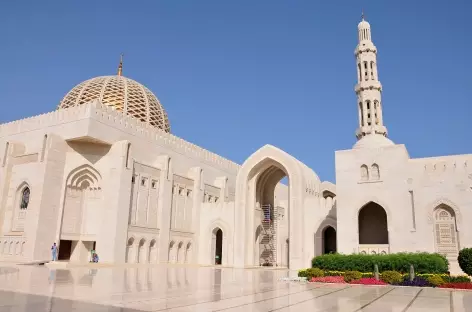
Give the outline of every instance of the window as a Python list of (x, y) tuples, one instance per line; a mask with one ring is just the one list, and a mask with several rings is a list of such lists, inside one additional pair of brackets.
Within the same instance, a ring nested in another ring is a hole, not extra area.
[(151, 185), (154, 190), (157, 186), (157, 181), (156, 180), (152, 180)]
[(141, 186), (145, 187), (147, 184), (147, 178), (146, 177), (142, 177), (141, 180)]
[(136, 180), (137, 175), (133, 174), (135, 175), (133, 175), (131, 180), (133, 184), (137, 181)]
[(22, 196), (20, 205), (20, 209), (27, 209), (29, 204), (30, 195), (30, 191), (29, 187), (25, 187), (22, 192)]
[(181, 195), (183, 195), (183, 191), (184, 189), (183, 188), (179, 188), (178, 194)]
[(219, 199), (220, 198), (215, 196), (214, 202), (217, 203)]
[(187, 190), (187, 197), (191, 197), (192, 193), (192, 191), (191, 190)]

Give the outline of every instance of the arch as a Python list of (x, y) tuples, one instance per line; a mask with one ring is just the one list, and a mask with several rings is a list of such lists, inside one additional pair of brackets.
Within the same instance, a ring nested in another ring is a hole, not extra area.
[(234, 264), (238, 267), (254, 265), (254, 235), (256, 228), (255, 216), (254, 211), (257, 207), (256, 198), (259, 187), (265, 183), (276, 185), (278, 181), (274, 182), (278, 177), (282, 178), (281, 172), (289, 178), (289, 188), (288, 208), (290, 241), (292, 242), (289, 267), (294, 270), (308, 266), (311, 260), (303, 245), (304, 221), (304, 211), (305, 197), (319, 195), (320, 180), (314, 172), (304, 164), (292, 156), (271, 145), (265, 145), (249, 157), (243, 164), (238, 172), (236, 180), (235, 223), (234, 244)]
[(28, 207), (30, 199), (30, 189), (28, 185), (26, 184), (25, 184), (20, 193), (21, 194), (20, 203), (20, 209), (22, 209), (26, 210)]
[(15, 255), (20, 255), (21, 250), (20, 249), (20, 243), (18, 240), (15, 245)]
[(460, 211), (459, 206), (457, 205), (452, 201), (446, 198), (438, 198), (427, 205), (425, 211), (427, 211), (428, 215), (427, 216), (429, 225), (434, 223), (434, 219), (433, 214), (434, 210), (441, 205), (443, 205), (447, 206), (454, 211), (455, 218), (457, 231), (460, 232), (462, 223), (462, 215)]
[(146, 241), (145, 238), (141, 238), (139, 242), (138, 247), (137, 263), (143, 263), (146, 261), (145, 256), (145, 245)]
[(173, 251), (175, 246), (175, 241), (172, 240), (169, 244), (168, 255), (168, 262), (174, 262), (175, 258), (174, 260), (174, 255)]
[(435, 251), (448, 257), (457, 258), (460, 247), (459, 237), (457, 229), (456, 216), (454, 210), (446, 204), (440, 204), (433, 210), (434, 224), (434, 230), (433, 228), (434, 235), (435, 247)]
[(177, 253), (176, 262), (179, 263), (183, 262), (183, 243), (184, 242), (180, 241), (177, 247)]
[(152, 239), (149, 244), (148, 255), (148, 262), (151, 263), (156, 263), (157, 261), (157, 244), (156, 239)]
[(22, 242), (21, 244), (21, 248), (20, 255), (23, 256), (24, 256), (25, 244), (27, 242)]
[(134, 244), (135, 240), (134, 237), (130, 237), (127, 242), (126, 249), (126, 263), (134, 263), (134, 256), (133, 258), (134, 252)]
[(186, 247), (185, 254), (185, 261), (183, 262), (188, 263), (190, 259), (191, 261), (192, 259), (192, 243), (190, 242), (188, 242)]
[(364, 164), (362, 165), (361, 165), (360, 169), (360, 173), (361, 179), (362, 181), (366, 181), (369, 180), (369, 171), (368, 167)]
[(375, 202), (371, 201), (360, 208), (358, 215), (358, 224), (359, 244), (389, 244), (388, 229), (388, 219), (386, 210), (382, 206)]
[(223, 263), (223, 232), (221, 228), (215, 227), (212, 231), (212, 249), (211, 247), (212, 252), (211, 253), (212, 263), (215, 264), (219, 265)]
[(99, 182), (101, 181), (101, 176), (99, 172), (94, 168), (88, 164), (84, 164), (72, 170), (69, 174), (67, 180), (67, 186), (75, 188), (80, 188), (86, 180), (91, 188), (100, 188)]
[(380, 174), (379, 167), (375, 162), (371, 167), (371, 174), (372, 180), (379, 180), (380, 178)]
[(325, 254), (336, 253), (337, 249), (337, 243), (336, 230), (331, 226), (327, 226), (323, 231), (322, 235), (323, 241), (323, 254)]
[(337, 222), (335, 218), (333, 217), (329, 216), (322, 220), (319, 225), (314, 227), (314, 232), (313, 230), (314, 236), (314, 252), (313, 256), (319, 256), (325, 253), (324, 242), (324, 238), (325, 230), (330, 227), (337, 231)]
[(2, 252), (3, 254), (7, 254), (8, 253), (7, 248), (7, 243), (8, 245), (7, 241), (4, 241), (3, 243)]
[(13, 242), (12, 240), (9, 244), (9, 248), (8, 253), (9, 255), (13, 255)]

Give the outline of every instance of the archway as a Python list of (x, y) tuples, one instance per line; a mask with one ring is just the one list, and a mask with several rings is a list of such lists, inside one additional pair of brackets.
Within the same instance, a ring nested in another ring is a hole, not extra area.
[(336, 236), (336, 230), (331, 226), (329, 226), (324, 229), (323, 234), (323, 253), (326, 254), (334, 253), (337, 251)]
[(386, 212), (384, 208), (378, 204), (374, 202), (369, 202), (360, 209), (358, 217), (359, 235), (359, 244), (367, 244), (372, 245), (389, 244), (388, 229), (388, 223), (387, 216)]
[(223, 231), (219, 228), (218, 227), (212, 230), (212, 247), (211, 258), (213, 264), (221, 265), (222, 263), (223, 249)]
[(304, 238), (305, 219), (304, 215), (307, 202), (304, 198), (316, 196), (319, 192), (320, 180), (313, 171), (292, 156), (273, 146), (266, 145), (250, 156), (244, 163), (238, 172), (236, 188), (234, 250), (234, 265), (240, 267), (258, 265), (255, 246), (256, 242), (254, 235), (258, 226), (262, 226), (262, 244), (264, 248), (260, 252), (264, 259), (259, 258), (260, 262), (275, 266), (280, 265), (283, 261), (283, 249), (277, 241), (277, 226), (273, 226), (278, 216), (278, 201), (274, 198), (276, 194), (275, 187), (285, 176), (288, 185), (280, 188), (285, 188), (286, 198), (284, 205), (290, 243), (289, 262), (288, 266), (292, 269), (300, 269), (306, 267), (310, 264), (312, 254), (307, 249), (307, 243)]

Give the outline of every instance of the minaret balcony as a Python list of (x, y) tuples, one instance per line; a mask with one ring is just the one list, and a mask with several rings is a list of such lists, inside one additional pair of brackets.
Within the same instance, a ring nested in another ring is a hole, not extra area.
[(376, 89), (374, 90), (382, 91), (382, 85), (379, 81), (375, 80), (366, 80), (368, 81), (363, 81), (355, 85), (355, 92), (358, 93), (361, 91), (367, 90), (371, 90)]
[(356, 130), (356, 137), (360, 138), (361, 137), (365, 135), (372, 134), (377, 134), (386, 135), (387, 133), (387, 128), (384, 126), (379, 125), (375, 125), (373, 126), (367, 126), (361, 127)]

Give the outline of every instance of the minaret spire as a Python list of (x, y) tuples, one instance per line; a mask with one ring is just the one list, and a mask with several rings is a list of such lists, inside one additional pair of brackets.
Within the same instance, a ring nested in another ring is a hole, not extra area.
[(357, 66), (358, 82), (356, 85), (355, 90), (357, 96), (357, 100), (359, 120), (359, 126), (356, 132), (356, 137), (359, 139), (367, 135), (378, 135), (387, 136), (387, 130), (383, 123), (381, 94), (382, 90), (382, 86), (378, 78), (377, 65), (377, 49), (372, 41), (370, 24), (364, 18), (364, 11), (362, 11), (362, 20), (358, 25), (358, 38), (359, 42), (355, 50)]
[(120, 62), (118, 67), (118, 71), (117, 75), (120, 76), (122, 76), (123, 62), (123, 54), (121, 54), (120, 57)]

